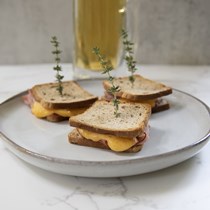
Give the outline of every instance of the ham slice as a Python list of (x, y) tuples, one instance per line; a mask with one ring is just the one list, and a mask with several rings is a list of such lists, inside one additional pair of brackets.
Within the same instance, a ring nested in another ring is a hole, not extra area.
[[(146, 131), (141, 134), (141, 135), (134, 138), (134, 139), (136, 143), (131, 147), (139, 146), (141, 146), (139, 145), (143, 146), (145, 142), (149, 139), (149, 127), (148, 127), (144, 130)], [(107, 141), (103, 139), (101, 139), (100, 142), (106, 146), (108, 146)]]
[(33, 104), (35, 100), (32, 95), (30, 89), (28, 92), (28, 94), (27, 94), (22, 97), (25, 104), (31, 107), (32, 107)]

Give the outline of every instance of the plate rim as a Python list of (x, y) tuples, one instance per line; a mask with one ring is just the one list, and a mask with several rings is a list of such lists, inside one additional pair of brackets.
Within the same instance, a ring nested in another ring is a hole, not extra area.
[[(110, 160), (106, 161), (106, 160), (101, 161), (101, 160), (97, 161), (97, 160), (92, 161), (88, 160), (81, 160), (77, 159), (75, 160), (63, 158), (59, 158), (51, 156), (41, 154), (25, 148), (19, 145), (9, 138), (1, 131), (0, 132), (0, 137), (4, 142), (9, 144), (10, 145), (19, 152), (24, 153), (22, 154), (28, 155), (43, 161), (53, 162), (53, 163), (69, 165), (71, 164), (74, 165), (81, 165), (81, 163), (85, 164), (86, 166), (91, 165), (101, 165), (103, 162), (103, 165), (115, 165), (124, 164), (128, 162), (131, 163), (131, 162), (148, 161), (158, 158), (162, 158), (166, 156), (172, 156), (177, 153), (183, 152), (189, 150), (206, 142), (206, 144), (210, 136), (210, 126), (209, 129), (206, 134), (195, 142), (184, 147), (164, 153), (142, 157), (137, 156), (130, 159), (114, 160)], [(190, 97), (201, 103), (209, 114), (210, 117), (210, 107), (207, 106), (203, 101), (192, 95), (184, 91), (176, 89), (177, 88), (172, 88), (174, 92), (175, 91), (181, 93)], [(0, 103), (0, 109), (2, 105), (27, 93), (28, 90), (26, 90), (21, 92), (14, 95)]]

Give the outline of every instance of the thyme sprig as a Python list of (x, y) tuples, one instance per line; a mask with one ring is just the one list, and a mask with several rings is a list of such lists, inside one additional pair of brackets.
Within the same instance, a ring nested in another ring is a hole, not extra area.
[(62, 97), (63, 93), (62, 79), (65, 77), (59, 73), (62, 71), (62, 68), (60, 64), (61, 59), (60, 59), (59, 55), (60, 55), (62, 51), (60, 50), (59, 49), (59, 43), (56, 36), (52, 36), (54, 37), (51, 37), (51, 41), (52, 45), (56, 48), (55, 49), (53, 52), (52, 50), (52, 54), (55, 55), (55, 61), (56, 63), (54, 67), (53, 66), (53, 70), (57, 71), (56, 76), (55, 74), (56, 80), (58, 83), (58, 85), (56, 89)]
[(123, 43), (125, 52), (125, 57), (123, 58), (127, 61), (126, 62), (128, 69), (128, 71), (131, 72), (131, 76), (130, 74), (129, 79), (133, 87), (133, 85), (135, 80), (134, 75), (135, 71), (137, 70), (136, 66), (136, 62), (133, 57), (133, 47), (134, 43), (132, 43), (132, 42), (128, 40), (128, 35), (127, 30), (126, 32), (123, 28), (122, 30), (122, 34), (121, 35), (123, 39)]
[(119, 104), (120, 102), (118, 98), (117, 97), (116, 93), (120, 91), (120, 88), (114, 84), (114, 77), (109, 73), (114, 69), (113, 67), (109, 59), (108, 61), (107, 58), (103, 55), (100, 53), (100, 49), (98, 47), (94, 47), (93, 49), (93, 53), (98, 57), (98, 61), (99, 61), (103, 69), (102, 74), (106, 74), (108, 75), (108, 79), (110, 82), (112, 86), (108, 90), (108, 92), (112, 94), (114, 98), (113, 99), (113, 104), (115, 108), (114, 114), (117, 118), (120, 115), (119, 110)]

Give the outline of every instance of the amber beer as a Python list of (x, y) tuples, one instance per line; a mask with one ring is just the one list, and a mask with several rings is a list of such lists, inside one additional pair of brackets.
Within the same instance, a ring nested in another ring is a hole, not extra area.
[(92, 47), (99, 47), (102, 54), (106, 55), (107, 58), (111, 61), (114, 68), (118, 67), (121, 57), (122, 52), (121, 45), (121, 30), (124, 26), (125, 18), (125, 8), (126, 0), (74, 0), (74, 29), (75, 33), (74, 42), (74, 72), (77, 77), (88, 77), (93, 74), (97, 72), (102, 70), (96, 56), (92, 52)]

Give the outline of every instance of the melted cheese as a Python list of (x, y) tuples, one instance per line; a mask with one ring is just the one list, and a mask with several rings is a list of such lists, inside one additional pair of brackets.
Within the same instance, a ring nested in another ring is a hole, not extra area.
[(108, 145), (111, 150), (119, 152), (128, 150), (130, 148), (134, 145), (136, 144), (136, 142), (135, 140), (130, 138), (118, 137), (111, 135), (100, 134), (96, 133), (81, 129), (78, 129), (80, 134), (85, 138), (89, 140), (95, 141), (96, 142), (102, 140), (106, 140)]
[(60, 116), (66, 117), (70, 117), (81, 113), (85, 111), (86, 110), (85, 108), (71, 109), (50, 109), (50, 110), (43, 107), (40, 103), (36, 102), (34, 102), (34, 104), (32, 106), (31, 110), (34, 115), (39, 118), (43, 118), (53, 114), (58, 114)]
[(155, 101), (157, 100), (152, 99), (154, 100), (145, 100), (140, 103), (144, 103), (148, 104), (153, 108), (155, 105)]
[[(135, 101), (135, 103), (144, 103), (148, 104), (153, 108), (155, 105), (155, 101), (157, 100), (154, 99), (150, 99), (152, 100), (145, 100), (139, 101)], [(125, 102), (131, 102), (127, 99), (122, 99), (121, 97), (120, 101)]]

